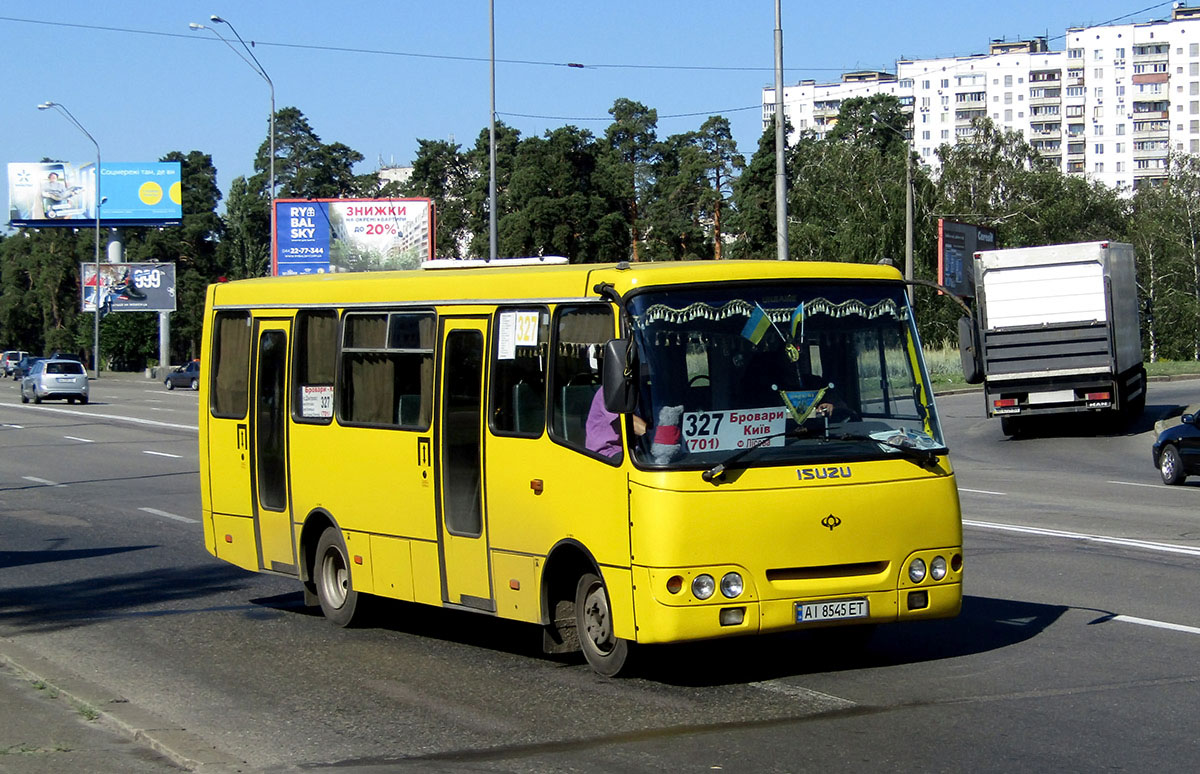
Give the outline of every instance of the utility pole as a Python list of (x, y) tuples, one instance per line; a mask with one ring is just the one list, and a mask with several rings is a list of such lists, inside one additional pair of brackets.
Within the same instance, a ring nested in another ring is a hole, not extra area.
[(776, 21), (774, 33), (775, 71), (775, 110), (776, 190), (777, 252), (777, 260), (788, 260), (787, 186), (785, 156), (786, 145), (783, 88), (783, 44), (781, 0), (775, 0), (775, 13)]

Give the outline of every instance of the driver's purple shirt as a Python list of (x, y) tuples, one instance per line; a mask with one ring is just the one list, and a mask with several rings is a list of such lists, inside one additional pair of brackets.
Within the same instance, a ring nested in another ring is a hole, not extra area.
[(598, 389), (591, 403), (585, 425), (585, 445), (587, 449), (608, 457), (617, 456), (622, 450), (619, 425), (620, 415), (608, 411), (604, 404), (603, 389)]

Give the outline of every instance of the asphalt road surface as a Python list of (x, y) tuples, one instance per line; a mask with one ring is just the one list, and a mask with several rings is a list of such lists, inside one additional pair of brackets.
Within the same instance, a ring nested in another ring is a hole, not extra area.
[(965, 519), (966, 593), (963, 614), (955, 620), (881, 627), (865, 645), (820, 632), (644, 650), (635, 676), (612, 680), (597, 676), (579, 660), (545, 659), (536, 629), (465, 613), (386, 603), (375, 626), (342, 631), (305, 607), (295, 581), (245, 572), (212, 558), (203, 549), (199, 519), (195, 393), (131, 378), (93, 381), (92, 404), (21, 406), (13, 381), (0, 382), (0, 637), (120, 693), (132, 704), (180, 726), (256, 771), (457, 771), (490, 772), (839, 771), (1190, 770), (1200, 758), (1200, 478), (1178, 487), (1162, 486), (1148, 456), (1154, 422), (1200, 400), (1200, 380), (1153, 382), (1145, 417), (1117, 434), (1085, 421), (1058, 423), (1029, 438), (1006, 440), (977, 393), (945, 396), (938, 401), (956, 469)]

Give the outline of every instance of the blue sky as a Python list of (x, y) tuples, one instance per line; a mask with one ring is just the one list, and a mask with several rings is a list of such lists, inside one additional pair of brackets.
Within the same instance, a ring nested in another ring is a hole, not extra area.
[[(0, 56), (7, 86), (0, 107), (0, 161), (37, 161), (46, 156), (80, 163), (94, 158), (94, 146), (61, 116), (35, 107), (48, 99), (65, 105), (99, 142), (104, 161), (152, 161), (173, 150), (211, 153), (223, 194), (234, 177), (251, 173), (254, 152), (266, 136), (270, 97), (266, 83), (210, 33), (187, 28), (216, 14), (232, 22), (274, 81), (277, 107), (298, 106), (324, 143), (342, 142), (366, 156), (358, 171), (410, 163), (419, 139), (451, 139), (469, 148), (488, 123), (488, 0), (315, 2), (308, 0), (104, 0), (5, 0), (0, 7)], [(497, 113), (528, 137), (570, 123), (603, 135), (614, 99), (627, 96), (659, 111), (659, 136), (696, 129), (712, 113), (730, 118), (740, 150), (749, 158), (759, 140), (761, 87), (773, 84), (774, 0), (495, 0)], [(823, 3), (783, 0), (785, 82), (836, 80), (845, 69), (892, 69), (897, 57), (928, 58), (985, 52), (989, 40), (1047, 36), (1058, 50), (1067, 26), (1169, 18), (1171, 2), (1100, 0), (1082, 2), (900, 0)]]

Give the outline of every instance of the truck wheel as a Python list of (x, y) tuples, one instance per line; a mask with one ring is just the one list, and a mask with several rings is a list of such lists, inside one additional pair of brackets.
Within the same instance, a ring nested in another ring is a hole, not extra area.
[(1003, 434), (1009, 437), (1016, 437), (1022, 434), (1024, 430), (1024, 424), (1019, 417), (1011, 416), (1003, 416), (1001, 419), (1001, 427)]
[(606, 677), (616, 676), (626, 663), (629, 650), (629, 642), (616, 637), (613, 631), (611, 609), (606, 589), (602, 579), (594, 573), (584, 573), (577, 585), (575, 605), (578, 632), (581, 648), (587, 661), (594, 671)]
[(1159, 466), (1160, 474), (1164, 483), (1168, 485), (1174, 485), (1182, 483), (1186, 477), (1183, 473), (1182, 461), (1176, 448), (1172, 445), (1166, 445), (1160, 455)]

